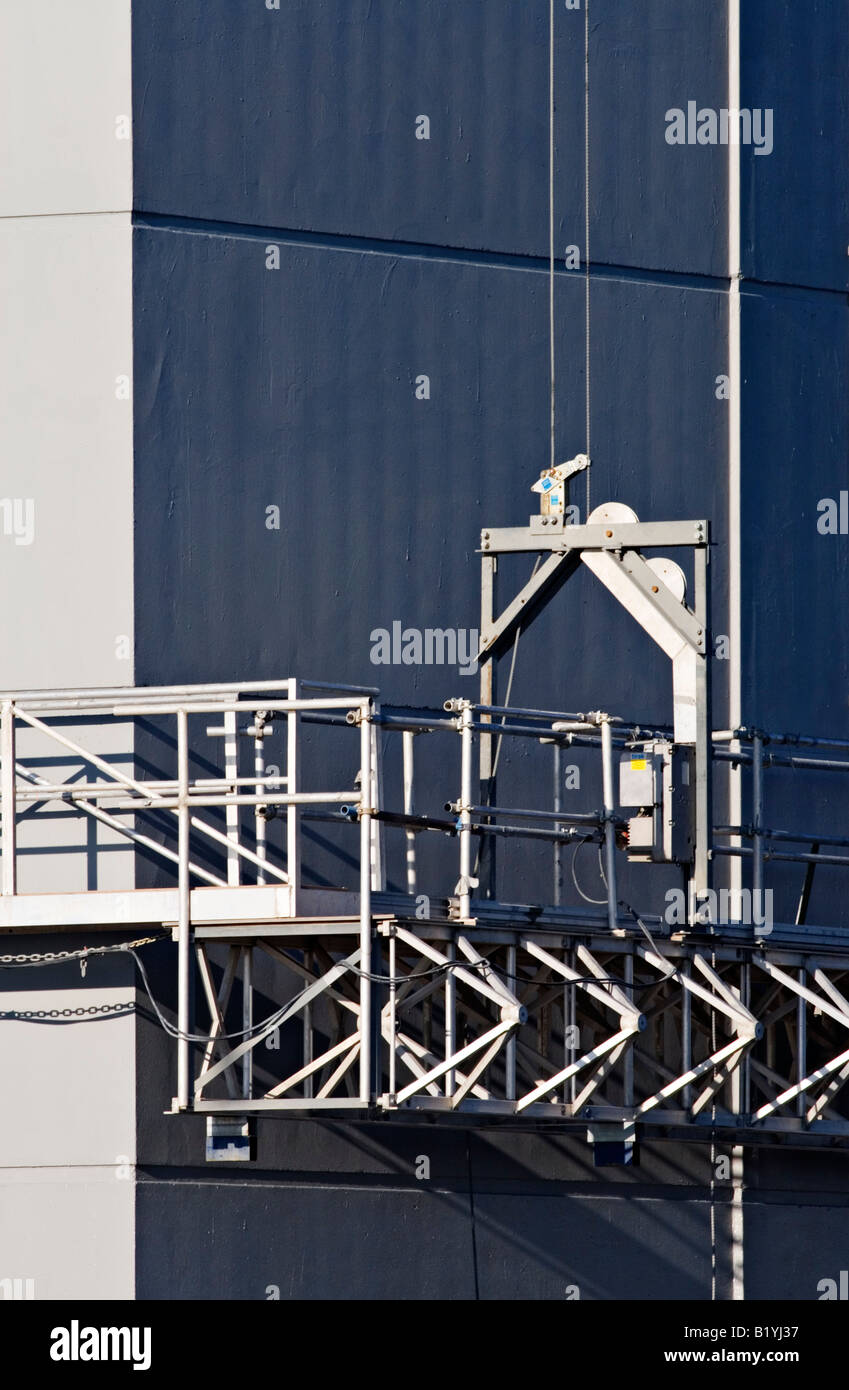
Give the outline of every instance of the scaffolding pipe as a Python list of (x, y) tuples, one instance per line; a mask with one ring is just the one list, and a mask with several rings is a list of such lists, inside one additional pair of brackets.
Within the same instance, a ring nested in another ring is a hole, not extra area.
[[(809, 833), (798, 833), (766, 828), (761, 829), (761, 838), (766, 841), (776, 841), (796, 843), (809, 842), (816, 838), (818, 844), (824, 844), (839, 847), (849, 847), (849, 837), (835, 837), (816, 835)], [(751, 832), (747, 827), (719, 826), (714, 828), (714, 834), (729, 835), (737, 834), (746, 837), (751, 837)]]
[[(681, 1069), (683, 1074), (689, 1074), (693, 1066), (692, 1047), (692, 993), (685, 983), (682, 988), (681, 1008), (682, 1012), (681, 1031)], [(689, 1110), (692, 1098), (692, 1089), (689, 1083), (683, 1088), (682, 1098), (685, 1110)], [(681, 968), (682, 974), (685, 979), (689, 980), (691, 973), (691, 966), (689, 961), (685, 960)]]
[[(312, 1003), (308, 1001), (303, 1010), (302, 1037), (303, 1067), (308, 1067), (314, 1059), (313, 1052)], [(313, 954), (311, 950), (303, 950), (303, 961), (304, 969), (311, 975), (314, 969)], [(304, 1093), (306, 1097), (313, 1098), (313, 1075), (311, 1071), (304, 1079)]]
[[(240, 859), (238, 852), (240, 821), (238, 805), (228, 797), (225, 813), (226, 834), (228, 842), (227, 853), (227, 880), (229, 886), (237, 887), (241, 884)], [(238, 775), (238, 735), (237, 716), (235, 710), (229, 710), (224, 713), (223, 729), (206, 732), (222, 732), (224, 739), (225, 761), (225, 776), (230, 787), (234, 787), (234, 782)]]
[[(506, 706), (479, 704), (473, 706), (475, 712), (503, 716), (510, 715), (536, 719), (543, 721), (555, 721), (562, 720), (587, 722), (585, 714), (569, 712), (544, 710), (514, 706)], [(452, 702), (446, 702), (446, 707)]]
[[(807, 1103), (805, 1093), (801, 1088), (806, 1076), (807, 1068), (807, 1025), (806, 1002), (805, 996), (800, 991), (797, 1002), (797, 1069), (796, 1078), (797, 1084), (800, 1088), (796, 1100), (796, 1112), (799, 1117), (805, 1117)], [(806, 984), (806, 971), (803, 965), (797, 972), (797, 978), (803, 990)]]
[(764, 847), (762, 834), (763, 816), (763, 740), (759, 734), (755, 734), (752, 741), (753, 761), (753, 780), (752, 784), (753, 816), (752, 890), (755, 904), (759, 907), (762, 898), (763, 884)]
[[(54, 783), (39, 778), (33, 787), (17, 789), (17, 801), (37, 801), (43, 799), (75, 800), (84, 796), (96, 800), (117, 796), (126, 795), (129, 785), (140, 785), (148, 793), (174, 796), (177, 792), (177, 782), (173, 779), (166, 781), (147, 780), (139, 784), (126, 784), (98, 782), (70, 782)], [(200, 793), (226, 792), (231, 785), (257, 787), (257, 777), (241, 777), (229, 780), (222, 778), (198, 778), (190, 785), (190, 796)], [(267, 778), (267, 784), (273, 787), (286, 784), (289, 779), (283, 776)], [(35, 775), (18, 763), (17, 770), (19, 775), (25, 775), (34, 781)]]
[[(414, 732), (405, 729), (402, 734), (403, 760), (403, 794), (405, 815), (412, 815), (414, 804)], [(406, 832), (406, 878), (407, 892), (413, 896), (416, 892), (416, 843), (415, 832), (408, 828)]]
[[(625, 1053), (623, 1069), (623, 1106), (628, 1107), (634, 1106), (634, 1051), (629, 1046)], [(634, 954), (629, 952), (624, 959), (624, 992), (633, 1005), (634, 1001)]]
[[(550, 811), (531, 810), (493, 806), (471, 805), (469, 809), (472, 815), (500, 816), (507, 815), (522, 819), (537, 819), (547, 821), (560, 821), (579, 824), (591, 824), (601, 826), (603, 818), (598, 812), (568, 812), (560, 808)], [(444, 809), (448, 810), (456, 809), (449, 802)]]
[[(114, 816), (84, 799), (73, 798), (74, 807), (104, 824), (122, 836), (175, 864), (179, 864), (179, 857), (177, 853), (147, 836), (123, 824)], [(216, 887), (227, 887), (225, 880), (190, 861), (190, 873)], [(37, 775), (22, 767), (17, 765), (17, 774), (38, 783)], [(39, 788), (35, 787), (36, 799)], [(18, 799), (20, 799), (20, 789), (18, 789)]]
[[(457, 820), (449, 820), (421, 814), (410, 814), (380, 810), (373, 810), (373, 819), (379, 823), (406, 829), (414, 834), (419, 832), (432, 831), (453, 835), (457, 833)], [(342, 804), (339, 809), (339, 815), (344, 819), (352, 822), (358, 819), (359, 812), (357, 807)]]
[(471, 831), (472, 778), (473, 766), (472, 705), (465, 703), (461, 715), (461, 790), (459, 814), (460, 865), (459, 906), (461, 920), (469, 918), (471, 913), (472, 840)]
[(254, 714), (261, 710), (281, 713), (316, 710), (328, 710), (337, 709), (351, 712), (352, 699), (334, 697), (313, 699), (300, 698), (261, 700), (256, 699), (235, 702), (207, 703), (205, 699), (196, 703), (189, 702), (162, 704), (132, 704), (125, 708), (115, 705), (117, 713), (125, 716), (142, 717), (149, 714), (160, 716), (164, 714), (177, 715), (181, 710), (193, 714), (220, 714), (229, 710), (245, 714)]
[(2, 896), (13, 896), (16, 892), (16, 797), (15, 774), (15, 705), (9, 700), (3, 702), (0, 723), (0, 807), (2, 811)]
[(764, 744), (771, 743), (804, 747), (819, 747), (849, 750), (849, 740), (810, 735), (779, 733), (742, 727), (738, 729), (715, 731), (712, 736), (715, 741), (725, 741), (738, 740), (749, 741), (757, 735), (762, 738)]
[(618, 924), (615, 849), (616, 849), (615, 805), (611, 729), (609, 719), (605, 716), (601, 723), (602, 753), (603, 794), (605, 817), (604, 829), (608, 922), (611, 931), (616, 930)]
[[(415, 733), (443, 730), (451, 732), (456, 730), (456, 720), (448, 717), (443, 718), (436, 715), (432, 716), (402, 713), (398, 714), (388, 714), (383, 709), (375, 719), (375, 722), (390, 731), (401, 732), (407, 731)], [(356, 723), (356, 718), (348, 718), (347, 723)]]
[(767, 754), (764, 760), (766, 766), (775, 767), (802, 768), (815, 771), (842, 772), (849, 772), (849, 762), (830, 759), (823, 759), (788, 756), (784, 757), (773, 754)]
[[(452, 1056), (456, 1050), (457, 1039), (456, 1030), (456, 981), (454, 971), (450, 966), (445, 973), (445, 1013), (444, 1032), (445, 1060)], [(445, 1097), (453, 1096), (455, 1088), (455, 1070), (449, 1069), (445, 1075)], [(456, 954), (456, 947), (453, 939), (446, 944), (445, 955), (447, 960), (453, 962)]]
[(597, 828), (590, 830), (570, 829), (558, 830), (553, 828), (549, 830), (524, 826), (488, 825), (484, 823), (472, 822), (471, 833), (477, 836), (485, 836), (511, 838), (536, 839), (555, 844), (573, 844), (577, 841), (582, 841), (598, 843), (603, 837)]
[[(849, 857), (800, 852), (792, 853), (766, 851), (764, 856), (766, 861), (815, 864), (822, 864), (840, 867), (849, 867)], [(753, 855), (753, 849), (746, 847), (737, 848), (725, 846), (713, 846), (713, 855), (747, 857)]]
[(363, 709), (360, 726), (360, 957), (361, 972), (359, 993), (360, 1007), (359, 1029), (360, 1035), (359, 1080), (359, 1100), (368, 1105), (371, 1093), (371, 1061), (372, 1047), (371, 1024), (372, 988), (369, 976), (371, 961), (371, 810), (371, 793), (373, 785), (371, 758), (372, 745), (370, 724), (367, 711)]
[(180, 1110), (188, 1109), (190, 1093), (190, 983), (191, 961), (190, 920), (189, 839), (190, 835), (188, 733), (186, 710), (178, 710), (177, 715), (177, 749), (179, 794), (178, 819), (178, 1060), (177, 1105)]
[[(243, 985), (243, 1019), (242, 1026), (246, 1037), (250, 1035), (253, 1025), (253, 947), (245, 945), (242, 951)], [(253, 1072), (253, 1050), (249, 1049), (244, 1054), (242, 1060), (242, 1089), (244, 1098), (249, 1100), (252, 1096)]]
[[(736, 728), (742, 721), (742, 417), (742, 319), (741, 288), (742, 274), (741, 151), (739, 140), (730, 140), (728, 146), (727, 251), (728, 265), (728, 355), (727, 544), (728, 567), (727, 626), (728, 639), (727, 690), (729, 724)], [(740, 0), (729, 0), (727, 18), (728, 106), (733, 112), (740, 109), (741, 71), (741, 29)], [(742, 783), (741, 766), (732, 762), (728, 775), (729, 818), (736, 823), (742, 821)], [(731, 865), (730, 884), (731, 890), (739, 890), (742, 882), (742, 865), (736, 858)], [(739, 751), (739, 741), (731, 743), (731, 752)]]
[[(505, 1048), (505, 1095), (507, 1100), (513, 1101), (517, 1100), (517, 1076), (516, 1072), (517, 1052), (517, 1034), (515, 1028), (508, 1036)], [(509, 990), (515, 994), (517, 990), (517, 980), (516, 976), (517, 956), (516, 946), (512, 943), (507, 949), (507, 982)]]
[[(254, 769), (256, 780), (256, 793), (264, 796), (267, 790), (264, 778), (265, 768), (264, 742), (266, 735), (265, 711), (259, 711), (255, 717), (253, 728), (254, 742)], [(267, 819), (262, 813), (262, 808), (258, 806), (255, 812), (255, 838), (257, 859), (264, 862), (267, 857)], [(266, 881), (265, 869), (258, 866), (256, 878), (257, 885), (264, 885)]]
[[(343, 791), (287, 793), (267, 793), (261, 796), (244, 794), (198, 795), (190, 790), (188, 798), (192, 808), (235, 806), (279, 805), (284, 806), (345, 804), (351, 802), (356, 802), (359, 794), (357, 790), (348, 789)], [(136, 802), (127, 801), (126, 808), (164, 810), (179, 809), (179, 796), (147, 797), (141, 789), (138, 793), (140, 799)]]
[(519, 737), (526, 737), (538, 740), (542, 737), (557, 739), (558, 735), (550, 730), (530, 725), (505, 723), (494, 726), (475, 720), (472, 725), (475, 732), (496, 733), (498, 737), (505, 735)]
[[(560, 832), (561, 826), (559, 821), (562, 810), (562, 790), (561, 786), (562, 772), (562, 745), (558, 742), (553, 745), (553, 807), (555, 818), (555, 830)], [(553, 845), (553, 904), (558, 907), (562, 901), (563, 874), (562, 865), (562, 847), (558, 841)]]
[(397, 1091), (396, 1071), (397, 1057), (397, 993), (396, 970), (396, 939), (394, 930), (390, 929), (389, 944), (389, 1027), (389, 1094), (393, 1102)]

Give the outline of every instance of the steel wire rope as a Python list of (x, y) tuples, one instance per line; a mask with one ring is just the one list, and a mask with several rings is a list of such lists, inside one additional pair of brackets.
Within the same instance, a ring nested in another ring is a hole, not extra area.
[(585, 326), (585, 412), (586, 454), (589, 462), (585, 472), (586, 521), (589, 517), (591, 508), (591, 487), (590, 482), (591, 450), (590, 331), (590, 126), (589, 15), (590, 0), (584, 0), (584, 172), (585, 215), (584, 236)]
[(549, 213), (549, 396), (550, 469), (554, 469), (556, 464), (555, 434), (556, 406), (555, 281), (555, 91), (554, 0), (549, 0)]
[[(584, 12), (584, 264), (585, 390), (585, 452), (589, 462), (585, 472), (585, 520), (589, 517), (591, 506), (591, 286), (590, 261), (590, 19), (589, 14), (590, 0), (585, 0)], [(549, 442), (550, 468), (556, 467), (556, 351), (555, 306), (555, 45), (554, 0), (550, 0), (549, 11), (549, 282)]]

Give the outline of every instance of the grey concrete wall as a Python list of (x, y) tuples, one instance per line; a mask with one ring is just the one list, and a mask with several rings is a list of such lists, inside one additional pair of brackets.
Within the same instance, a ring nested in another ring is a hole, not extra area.
[[(133, 684), (132, 398), (133, 394), (131, 176), (130, 1), (92, 0), (72, 8), (52, 0), (36, 7), (10, 0), (0, 11), (0, 291), (3, 305), (3, 334), (0, 343), (0, 584), (4, 597), (0, 619), (0, 689), (11, 691)], [(95, 849), (90, 823), (61, 814), (61, 830), (55, 803), (21, 823), (23, 890), (81, 888), (97, 877), (102, 885), (133, 882), (132, 859), (101, 852), (93, 867), (88, 863)], [(33, 756), (33, 771), (60, 770), (63, 753), (24, 736), (21, 757)], [(132, 738), (92, 734), (94, 752), (115, 754), (131, 751)], [(53, 830), (61, 850), (52, 856), (43, 852)]]
[(70, 7), (61, 0), (44, 0), (34, 5), (18, 0), (5, 0), (0, 10), (0, 167), (4, 173), (0, 190), (0, 217), (127, 212), (131, 205), (132, 141), (126, 122), (131, 116), (131, 9), (129, 0), (85, 0)]
[[(73, 5), (5, 0), (0, 7), (0, 291), (3, 331), (0, 340), (0, 653), (0, 686), (4, 691), (133, 684), (131, 176), (130, 0), (85, 0)], [(84, 979), (76, 962), (56, 969), (0, 970), (0, 1296), (45, 1298), (130, 1298), (134, 1287), (134, 1099), (130, 1082), (134, 1057), (133, 984), (127, 961), (91, 961)], [(132, 885), (133, 860), (54, 803), (28, 810), (20, 819), (19, 886), (24, 893)], [(77, 757), (23, 731), (19, 758), (44, 776), (79, 777), (84, 768)], [(133, 752), (127, 728), (107, 732), (71, 726), (63, 731), (119, 762)], [(3, 937), (2, 952), (61, 950), (92, 943), (90, 937)]]
[(129, 218), (132, 164), (129, 0), (89, 0), (73, 9), (56, 0), (34, 6), (7, 0), (0, 13), (0, 281), (4, 328), (0, 360), (0, 452), (3, 458), (3, 497), (32, 503), (4, 518), (0, 546), (0, 583), (17, 601), (3, 603), (1, 687), (13, 689), (132, 683), (132, 327)]
[[(134, 991), (131, 966), (126, 956), (90, 958), (83, 977), (79, 961), (31, 969), (0, 969), (0, 1035), (4, 1061), (0, 1071), (0, 1108), (4, 1118), (0, 1135), (0, 1297), (6, 1296), (3, 1279), (33, 1279), (36, 1299), (85, 1298), (119, 1299), (133, 1297), (135, 1133), (135, 1100), (131, 1083), (135, 1052)], [(2, 953), (73, 950), (82, 940), (65, 935), (2, 939)]]
[(26, 504), (18, 527), (3, 520), (0, 530), (0, 583), (14, 601), (3, 603), (1, 688), (10, 690), (133, 683), (132, 538), (132, 379), (131, 234), (127, 213), (35, 216), (21, 211), (0, 219), (0, 291), (5, 309), (1, 364), (0, 448), (4, 462), (2, 497)]
[[(68, 803), (46, 797), (21, 804), (16, 826), (17, 889), (19, 893), (70, 892), (125, 889), (135, 882), (135, 848), (127, 837)], [(63, 737), (84, 751), (75, 752), (43, 732), (19, 724), (17, 732), (17, 761), (24, 770), (52, 784), (105, 781), (105, 774), (85, 757), (89, 753), (108, 762), (120, 776), (134, 776), (134, 728), (129, 721), (106, 723), (93, 718), (83, 723), (66, 718), (51, 725)], [(132, 829), (135, 817), (123, 814), (121, 823)], [(18, 785), (30, 785), (22, 774)]]
[(125, 1300), (133, 1298), (135, 1286), (133, 1260), (135, 1216), (134, 1181), (116, 1179), (115, 1170), (91, 1168), (84, 1170), (53, 1163), (48, 1167), (0, 1168), (0, 1222), (3, 1228), (1, 1277), (0, 1300), (32, 1298), (39, 1300)]

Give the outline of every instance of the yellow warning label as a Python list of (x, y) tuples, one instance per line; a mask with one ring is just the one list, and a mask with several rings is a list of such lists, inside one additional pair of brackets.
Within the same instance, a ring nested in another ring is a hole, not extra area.
[(644, 758), (632, 758), (630, 765), (633, 770), (645, 770), (647, 766), (647, 760)]

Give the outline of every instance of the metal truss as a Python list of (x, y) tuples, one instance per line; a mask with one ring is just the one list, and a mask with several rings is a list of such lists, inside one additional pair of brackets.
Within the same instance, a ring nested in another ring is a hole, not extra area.
[[(252, 940), (296, 985), (290, 997), (249, 1040), (223, 1045), (223, 1013), (243, 946), (227, 941), (227, 963), (216, 991), (206, 957), (210, 944), (225, 944), (227, 927), (198, 928), (197, 945), (212, 1022), (194, 1088), (193, 1109), (209, 1113), (334, 1110), (554, 1124), (561, 1128), (609, 1128), (696, 1139), (731, 1133), (736, 1141), (849, 1142), (849, 1003), (836, 982), (849, 981), (847, 955), (734, 947), (714, 940), (648, 940), (640, 933), (607, 934), (490, 928), (458, 930), (446, 923), (389, 917), (376, 919), (369, 968), (375, 1063), (367, 1096), (357, 1092), (357, 1064), (363, 1054), (362, 970), (356, 923), (303, 924)], [(299, 1064), (282, 1076), (250, 1073), (250, 1058), (271, 1032), (287, 1025), (301, 1031)], [(227, 1083), (229, 1095), (211, 1093)]]

